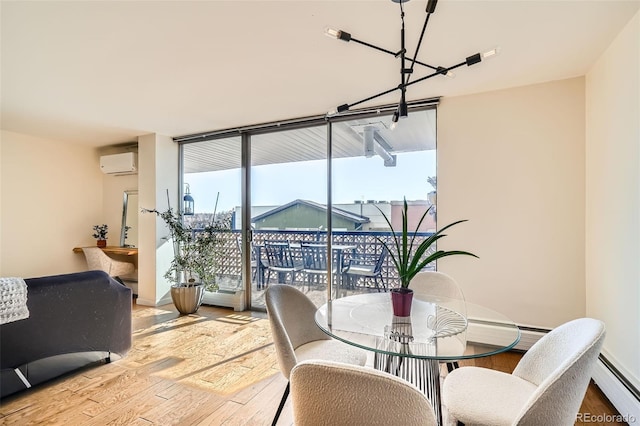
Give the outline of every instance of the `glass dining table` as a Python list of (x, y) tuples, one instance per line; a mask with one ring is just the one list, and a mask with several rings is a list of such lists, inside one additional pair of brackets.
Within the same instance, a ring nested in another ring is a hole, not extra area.
[(393, 316), (390, 293), (367, 293), (331, 300), (317, 309), (315, 316), (316, 323), (326, 333), (337, 340), (373, 352), (373, 368), (396, 375), (416, 385), (432, 402), (438, 423), (442, 425), (442, 416), (440, 390), (440, 362), (457, 366), (457, 361), (489, 356), (510, 350), (520, 341), (520, 331), (516, 324), (501, 313), (478, 305), (467, 303), (463, 309), (448, 307), (446, 302), (439, 303), (414, 297), (410, 317)]

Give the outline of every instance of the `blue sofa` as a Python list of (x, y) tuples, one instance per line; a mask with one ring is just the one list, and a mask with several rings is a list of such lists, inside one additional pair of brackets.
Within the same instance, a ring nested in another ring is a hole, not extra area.
[(29, 318), (0, 325), (0, 399), (93, 363), (109, 362), (125, 355), (131, 347), (132, 331), (131, 315), (132, 309), (132, 291), (101, 271), (90, 271), (77, 273), (26, 279)]

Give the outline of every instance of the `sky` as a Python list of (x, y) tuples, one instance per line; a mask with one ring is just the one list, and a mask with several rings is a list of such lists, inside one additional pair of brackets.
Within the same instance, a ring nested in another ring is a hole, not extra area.
[[(404, 196), (408, 200), (427, 199), (427, 194), (434, 189), (427, 181), (428, 176), (436, 176), (436, 150), (398, 153), (396, 167), (383, 167), (383, 160), (379, 156), (342, 158), (333, 160), (333, 204), (352, 203), (356, 200), (372, 200), (381, 201), (402, 200)], [(258, 166), (252, 167), (252, 205), (257, 206), (273, 206), (285, 204), (297, 199), (304, 199), (326, 204), (326, 160), (311, 161)], [(208, 213), (213, 212), (218, 192), (219, 196), (217, 212), (226, 211), (241, 205), (241, 169), (214, 172), (194, 173), (185, 175), (184, 181), (190, 185), (191, 194), (195, 201), (195, 213)]]

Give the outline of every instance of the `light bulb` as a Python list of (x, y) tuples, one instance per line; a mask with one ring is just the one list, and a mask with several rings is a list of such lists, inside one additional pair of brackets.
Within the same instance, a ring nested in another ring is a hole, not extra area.
[(341, 31), (330, 27), (326, 27), (324, 32), (326, 36), (331, 38), (338, 39), (339, 39)]
[[(451, 71), (450, 70), (443, 74), (441, 74), (449, 78), (455, 78), (456, 74)], [(437, 71), (442, 73), (445, 69), (444, 67), (437, 67)]]
[(483, 53), (482, 56), (483, 59), (487, 59), (492, 57), (495, 56), (500, 53), (500, 49), (501, 48), (497, 47), (495, 48)]
[(336, 39), (342, 40), (348, 43), (351, 39), (351, 34), (344, 31), (329, 27), (326, 27), (324, 33), (327, 36), (331, 38)]

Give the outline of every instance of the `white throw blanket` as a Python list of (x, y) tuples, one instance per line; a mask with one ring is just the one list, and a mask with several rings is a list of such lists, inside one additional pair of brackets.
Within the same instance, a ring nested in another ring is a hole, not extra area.
[(25, 282), (22, 278), (10, 277), (0, 277), (0, 324), (4, 324), (10, 322), (28, 318), (29, 314), (27, 306), (27, 286)]

